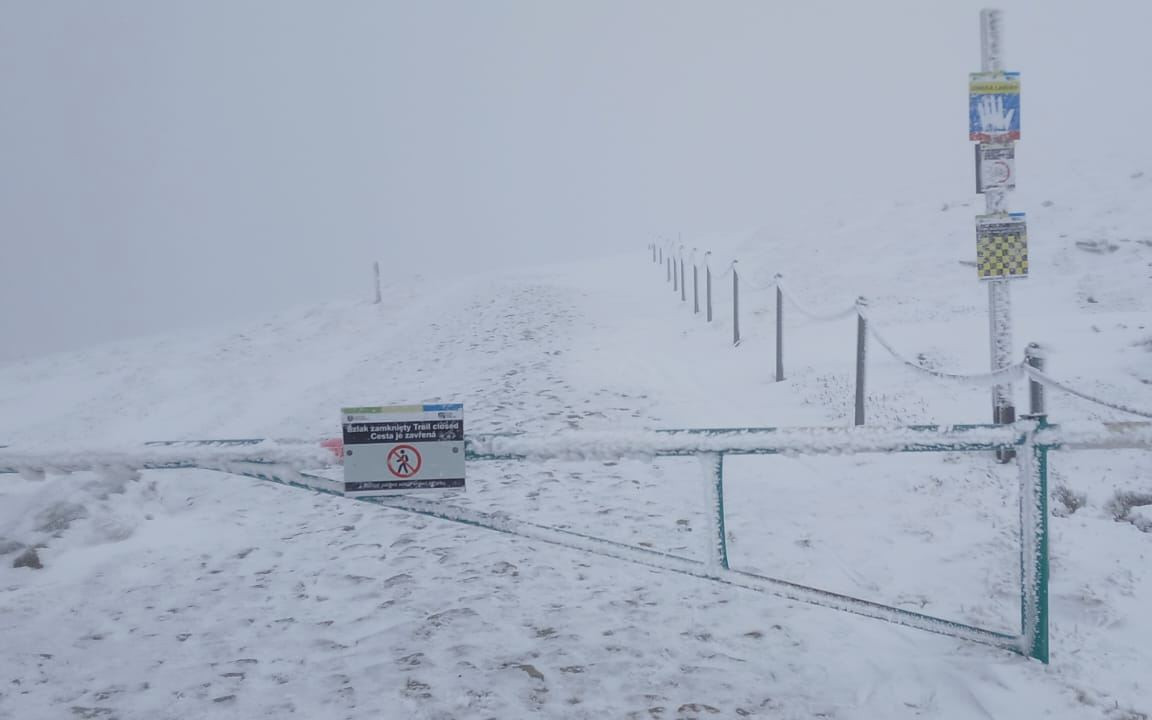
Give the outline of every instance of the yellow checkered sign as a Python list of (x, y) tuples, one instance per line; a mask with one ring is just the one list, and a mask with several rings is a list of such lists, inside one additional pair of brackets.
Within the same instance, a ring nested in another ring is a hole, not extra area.
[(1002, 214), (977, 216), (977, 259), (978, 277), (982, 280), (1028, 276), (1028, 261), (1026, 225), (1024, 213)]

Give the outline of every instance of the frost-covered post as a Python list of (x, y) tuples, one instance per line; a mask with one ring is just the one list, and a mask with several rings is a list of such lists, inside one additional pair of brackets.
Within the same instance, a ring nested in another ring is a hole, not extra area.
[(725, 516), (723, 492), (723, 453), (704, 453), (699, 456), (704, 471), (706, 506), (706, 516), (708, 524), (708, 531), (705, 535), (707, 544), (705, 559), (706, 565), (711, 572), (718, 574), (721, 569), (727, 570), (729, 566), (726, 543)]
[(739, 282), (738, 273), (736, 265), (737, 261), (734, 260), (732, 266), (733, 300), (733, 342), (734, 346), (739, 346), (740, 342), (739, 319)]
[(688, 302), (688, 290), (684, 288), (684, 245), (680, 245), (680, 303)]
[(691, 258), (693, 265), (693, 282), (694, 314), (699, 314), (700, 310), (698, 286), (698, 266), (696, 260), (697, 249), (692, 247)]
[[(1042, 384), (1033, 378), (1029, 378), (1029, 410), (1031, 415), (1042, 415), (1046, 414), (1044, 389)], [(1038, 343), (1029, 343), (1025, 350), (1025, 362), (1034, 369), (1043, 372), (1045, 368), (1045, 361), (1046, 357), (1043, 349)]]
[(378, 261), (374, 261), (375, 292), (375, 297), (374, 304), (382, 304), (381, 281), (380, 265)]
[(710, 266), (710, 259), (711, 251), (705, 251), (704, 261), (706, 281), (706, 321), (711, 323), (713, 319), (712, 304), (712, 276)]
[(783, 332), (782, 328), (783, 314), (782, 309), (783, 301), (781, 284), (782, 276), (778, 273), (775, 277), (776, 306), (775, 311), (776, 326), (775, 329), (776, 340), (775, 345), (775, 359), (776, 363), (775, 376), (775, 380), (778, 382), (784, 379), (782, 342), (783, 338)]
[(1036, 442), (1035, 433), (1048, 425), (1044, 415), (1028, 418), (1037, 421), (1036, 429), (1029, 432), (1025, 444), (1017, 455), (1020, 488), (1021, 566), (1021, 619), (1023, 644), (1021, 652), (1046, 664), (1049, 662), (1049, 569), (1047, 458), (1049, 446)]
[(866, 366), (866, 348), (867, 322), (863, 310), (867, 305), (865, 298), (861, 297), (856, 300), (858, 322), (857, 327), (856, 370), (855, 405), (855, 411), (854, 424), (858, 426), (865, 424), (864, 402), (865, 398)]
[[(1012, 334), (1010, 283), (1006, 278), (995, 278), (988, 281), (990, 355), (992, 372), (1012, 365)], [(981, 72), (986, 73), (1003, 72), (1002, 13), (997, 9), (984, 8), (980, 13), (981, 27)], [(993, 422), (1004, 425), (1015, 421), (1015, 410), (1012, 399), (1011, 385), (997, 385), (992, 388)], [(984, 191), (987, 215), (1008, 213), (1007, 192), (1004, 188), (989, 188)], [(1011, 459), (1010, 455), (1001, 454), (1001, 460), (1005, 462)], [(1003, 128), (1006, 136), (1010, 120)]]

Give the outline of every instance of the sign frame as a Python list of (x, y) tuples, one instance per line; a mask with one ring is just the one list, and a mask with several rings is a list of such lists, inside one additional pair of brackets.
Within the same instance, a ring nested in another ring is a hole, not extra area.
[(466, 490), (463, 403), (440, 403), (436, 404), (350, 407), (341, 409), (344, 462), (343, 494), (348, 497), (372, 497), (431, 491), (461, 491)]

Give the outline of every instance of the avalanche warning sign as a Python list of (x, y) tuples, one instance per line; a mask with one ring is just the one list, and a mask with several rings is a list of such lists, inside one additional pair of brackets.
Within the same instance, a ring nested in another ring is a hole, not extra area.
[(463, 405), (457, 403), (395, 406), (355, 407), (342, 409), (344, 456), (344, 495), (354, 497), (368, 497), (429, 490), (457, 490), (465, 488)]

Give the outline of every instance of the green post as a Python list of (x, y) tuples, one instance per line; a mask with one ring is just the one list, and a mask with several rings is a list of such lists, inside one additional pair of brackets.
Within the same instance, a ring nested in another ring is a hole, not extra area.
[(1036, 430), (1029, 433), (1026, 447), (1019, 453), (1021, 476), (1021, 602), (1022, 634), (1027, 642), (1026, 654), (1046, 664), (1049, 662), (1049, 568), (1047, 455), (1050, 446), (1035, 442), (1035, 432), (1048, 426), (1046, 415), (1025, 416), (1037, 422)]
[(711, 516), (711, 532), (712, 536), (709, 540), (707, 562), (725, 570), (729, 569), (726, 541), (725, 518), (723, 491), (723, 453), (705, 453), (699, 456), (708, 476), (708, 485), (710, 505), (709, 512)]
[(717, 459), (715, 481), (717, 504), (718, 539), (719, 541), (721, 566), (725, 569), (729, 569), (729, 563), (726, 544), (725, 511), (723, 487), (723, 454), (720, 454)]
[(1035, 555), (1037, 585), (1036, 594), (1036, 615), (1033, 632), (1033, 641), (1030, 655), (1046, 664), (1049, 662), (1049, 570), (1048, 501), (1047, 458), (1049, 447), (1038, 444), (1034, 449), (1036, 456), (1038, 483), (1035, 500), (1038, 513), (1036, 557)]

